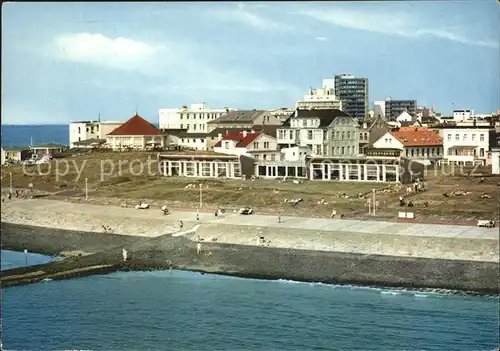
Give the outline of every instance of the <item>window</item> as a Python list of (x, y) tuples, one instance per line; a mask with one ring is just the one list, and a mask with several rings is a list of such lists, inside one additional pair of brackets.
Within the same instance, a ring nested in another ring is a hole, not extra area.
[(450, 132), (448, 135), (448, 141), (451, 141), (452, 139), (452, 135)]
[(201, 143), (205, 143), (205, 141), (202, 137), (202, 139), (200, 139)]
[(193, 124), (193, 129), (195, 132), (196, 128), (196, 124)]
[(180, 120), (184, 119), (183, 118), (183, 114), (180, 114)]
[(264, 142), (264, 148), (267, 149), (269, 148), (269, 142)]
[(271, 154), (271, 161), (275, 161), (275, 154)]
[(437, 154), (439, 157), (440, 153), (440, 148), (437, 148)]
[(255, 159), (259, 159), (259, 154), (255, 154), (254, 158), (255, 156)]
[(230, 148), (230, 141), (226, 141), (225, 144), (225, 148), (228, 149)]
[(341, 135), (341, 139), (344, 140), (345, 134), (345, 132), (342, 132)]
[(455, 140), (458, 141), (460, 140), (459, 135), (460, 134), (455, 134)]
[(267, 155), (265, 154), (263, 154), (263, 160), (266, 160), (267, 159)]
[(480, 141), (483, 142), (484, 142), (484, 134), (480, 134)]
[(312, 140), (313, 138), (313, 132), (312, 130), (308, 130), (307, 133), (307, 138), (308, 140)]
[(466, 133), (465, 135), (464, 133), (463, 137), (463, 141), (467, 141), (468, 138)]
[(349, 130), (347, 133), (347, 138), (349, 141), (351, 137), (351, 133)]
[(81, 127), (78, 127), (78, 132), (80, 135), (81, 131)]
[(253, 142), (253, 148), (258, 149), (259, 147), (259, 143), (257, 142)]
[(414, 149), (411, 149), (411, 155), (413, 158), (414, 154)]
[(86, 130), (87, 134), (89, 131), (89, 127), (87, 127)]
[(483, 148), (481, 148), (480, 151), (480, 157), (484, 157), (485, 153)]
[(345, 149), (342, 145), (341, 150), (341, 154), (344, 155), (345, 153)]
[(474, 141), (476, 140), (476, 135), (474, 132), (471, 136), (471, 140)]
[(452, 150), (450, 147), (448, 150), (448, 155), (452, 155)]
[(420, 149), (416, 149), (416, 155), (417, 157), (420, 156)]

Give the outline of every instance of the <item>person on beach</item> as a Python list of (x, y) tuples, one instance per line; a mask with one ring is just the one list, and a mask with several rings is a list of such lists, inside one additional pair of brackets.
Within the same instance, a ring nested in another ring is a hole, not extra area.
[(278, 223), (281, 223), (281, 216), (282, 215), (278, 214)]
[(199, 238), (198, 237), (197, 244), (197, 254), (200, 254), (201, 250), (201, 243)]
[(197, 210), (196, 215), (196, 220), (199, 221), (199, 210)]
[(182, 229), (184, 224), (183, 223), (182, 219), (180, 222), (180, 229)]

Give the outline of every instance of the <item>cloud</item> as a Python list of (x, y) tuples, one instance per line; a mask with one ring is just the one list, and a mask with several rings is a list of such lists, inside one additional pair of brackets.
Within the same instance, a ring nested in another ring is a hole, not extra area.
[(64, 34), (56, 37), (53, 43), (53, 54), (57, 57), (64, 60), (101, 66), (111, 68), (127, 70), (136, 70), (146, 68), (148, 63), (152, 61), (159, 52), (165, 49), (162, 45), (153, 45), (142, 42), (120, 37), (113, 39), (100, 34), (80, 33), (74, 34)]
[(327, 41), (329, 40), (325, 37), (316, 37), (315, 40), (320, 41)]
[(305, 10), (292, 12), (292, 14), (307, 16), (316, 20), (346, 28), (366, 31), (390, 35), (395, 35), (410, 38), (434, 37), (470, 45), (474, 45), (493, 48), (498, 48), (498, 43), (492, 40), (475, 40), (459, 34), (452, 30), (443, 28), (437, 28), (417, 29), (426, 26), (422, 23), (416, 23), (415, 18), (404, 13), (396, 13), (392, 12), (389, 14), (377, 12), (366, 12), (343, 9), (307, 9)]
[[(270, 83), (246, 71), (242, 68), (221, 67), (212, 65), (204, 61), (197, 45), (177, 44), (171, 42), (166, 45), (151, 44), (126, 38), (110, 38), (100, 34), (79, 33), (60, 35), (54, 39), (52, 49), (56, 50), (52, 53), (57, 59), (84, 64), (90, 64), (94, 66), (117, 70), (124, 70), (147, 74), (153, 81), (141, 84), (142, 91), (146, 83), (150, 88), (145, 89), (154, 94), (161, 94), (168, 91), (181, 90), (191, 90), (200, 91), (207, 90), (223, 92), (235, 91), (252, 93), (259, 92), (268, 92), (284, 90), (294, 90), (291, 86)], [(121, 90), (121, 85), (117, 82), (99, 79), (86, 78), (85, 84), (108, 90)], [(167, 80), (169, 85), (164, 84)]]
[(238, 3), (236, 7), (213, 10), (208, 13), (222, 21), (240, 23), (261, 30), (283, 32), (289, 32), (294, 30), (294, 27), (284, 23), (280, 22), (275, 19), (270, 19), (257, 14), (255, 10), (262, 8), (268, 8), (268, 5), (256, 4), (250, 5), (242, 3)]

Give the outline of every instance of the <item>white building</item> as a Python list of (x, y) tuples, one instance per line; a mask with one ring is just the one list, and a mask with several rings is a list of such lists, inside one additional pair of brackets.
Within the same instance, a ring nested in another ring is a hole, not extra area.
[(299, 161), (305, 161), (307, 157), (311, 155), (311, 151), (309, 148), (305, 147), (297, 146), (293, 146), (295, 147), (289, 147), (283, 148), (279, 151), (281, 151), (281, 160), (284, 161), (298, 162)]
[(453, 113), (453, 120), (457, 122), (458, 122), (471, 119), (474, 118), (474, 110), (454, 110)]
[(310, 87), (308, 94), (304, 95), (303, 100), (298, 100), (296, 103), (296, 108), (305, 109), (335, 109), (342, 110), (342, 102), (336, 98), (335, 93), (334, 83), (334, 79), (325, 79), (323, 82), (323, 87), (315, 89)]
[(492, 174), (500, 174), (500, 147), (496, 147), (498, 148), (492, 148), (491, 152), (492, 160), (491, 158), (492, 168)]
[(159, 125), (160, 129), (180, 129), (187, 130), (188, 133), (207, 133), (207, 122), (211, 121), (220, 117), (230, 111), (236, 110), (228, 107), (216, 109), (208, 108), (206, 103), (204, 101), (203, 103), (191, 104), (190, 108), (184, 106), (181, 108), (159, 109)]
[(413, 120), (413, 118), (408, 112), (404, 111), (396, 118), (396, 122), (402, 123), (403, 122), (412, 122)]
[(439, 129), (439, 132), (443, 139), (443, 145), (444, 157), (448, 164), (474, 164), (479, 163), (485, 165), (488, 157), (489, 143), (489, 127), (478, 126), (474, 127), (449, 126)]
[(374, 109), (373, 109), (375, 118), (376, 117), (380, 117), (384, 119), (385, 119), (385, 100), (381, 101), (374, 101)]
[(69, 123), (69, 138), (70, 148), (74, 148), (76, 142), (85, 141), (85, 140), (94, 139), (105, 140), (108, 133), (117, 128), (124, 122), (120, 121), (76, 121)]
[(215, 145), (213, 151), (217, 153), (232, 155), (243, 155), (252, 157), (257, 160), (267, 160), (274, 161), (279, 159), (278, 145), (277, 144), (276, 138), (261, 132), (249, 131), (244, 130), (244, 131), (233, 132), (223, 136), (221, 134), (218, 136), (219, 140)]

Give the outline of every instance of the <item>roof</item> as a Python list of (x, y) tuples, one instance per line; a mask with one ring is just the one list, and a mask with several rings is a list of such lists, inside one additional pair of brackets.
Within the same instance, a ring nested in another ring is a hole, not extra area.
[[(258, 132), (250, 133), (252, 132), (247, 132), (245, 137), (245, 132), (240, 131), (238, 132), (230, 133), (226, 135), (222, 138), (222, 141), (226, 141), (230, 140), (232, 141), (236, 141), (236, 147), (245, 147), (247, 146), (260, 135), (263, 133)], [(223, 142), (219, 141), (213, 146), (215, 147), (219, 147), (223, 144), (221, 143)]]
[(158, 135), (162, 134), (161, 131), (152, 124), (137, 114), (131, 118), (120, 126), (115, 129), (106, 135)]
[(172, 134), (179, 138), (205, 138), (207, 137), (207, 133), (198, 133), (183, 131), (175, 133), (172, 133)]
[(225, 135), (232, 133), (241, 132), (244, 130), (250, 131), (252, 130), (256, 132), (261, 132), (272, 137), (276, 137), (278, 128), (282, 125), (254, 125), (251, 129), (245, 128), (217, 128), (208, 133), (206, 137), (216, 137), (220, 134)]
[(88, 139), (79, 141), (72, 143), (75, 145), (91, 145), (95, 143), (100, 144), (98, 145), (106, 143), (106, 139), (102, 139), (92, 138), (90, 139)]
[(231, 111), (223, 115), (216, 119), (210, 121), (206, 124), (215, 124), (222, 123), (239, 122), (243, 123), (248, 122), (253, 122), (263, 115), (269, 113), (268, 111), (264, 110), (244, 110), (240, 111)]
[(393, 136), (402, 143), (404, 147), (415, 146), (437, 146), (443, 144), (443, 140), (437, 133), (422, 127), (403, 127), (398, 130), (389, 132)]
[(28, 151), (30, 149), (29, 146), (15, 146), (7, 147), (9, 146), (4, 146), (1, 148), (5, 151), (24, 151)]
[(67, 146), (65, 145), (54, 143), (43, 143), (36, 146), (31, 146), (31, 149), (44, 148), (54, 149), (67, 148)]
[(290, 120), (293, 118), (320, 118), (320, 127), (326, 127), (330, 125), (337, 117), (350, 117), (348, 114), (338, 109), (297, 109), (284, 121), (283, 126), (290, 127)]

